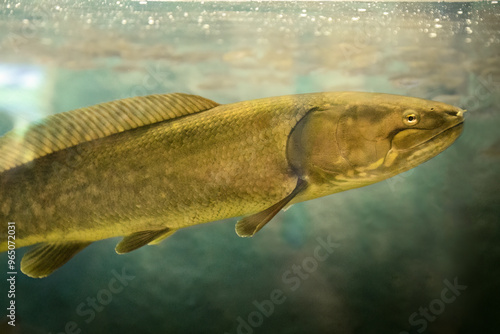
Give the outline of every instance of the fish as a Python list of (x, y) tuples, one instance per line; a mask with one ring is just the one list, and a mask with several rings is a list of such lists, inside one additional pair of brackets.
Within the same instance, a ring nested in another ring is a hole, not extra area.
[[(235, 217), (242, 217), (234, 228), (240, 237), (251, 237), (283, 209), (297, 203), (379, 182), (417, 166), (435, 156), (451, 145), (462, 133), (465, 110), (440, 102), (398, 95), (362, 92), (323, 92), (265, 98), (228, 104), (220, 104), (200, 96), (178, 93), (131, 97), (52, 115), (23, 128), (15, 128), (0, 138), (0, 233), (6, 237), (8, 223), (14, 225), (16, 248), (32, 246), (21, 259), (21, 271), (30, 277), (41, 278), (49, 275), (94, 241), (122, 236), (115, 249), (118, 254), (128, 253), (143, 246), (157, 244), (184, 227)], [(8, 242), (4, 238), (0, 244), (0, 251), (8, 251)]]

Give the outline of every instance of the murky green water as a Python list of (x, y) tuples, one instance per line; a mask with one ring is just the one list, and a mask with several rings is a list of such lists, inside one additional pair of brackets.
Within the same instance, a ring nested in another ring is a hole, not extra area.
[[(39, 1), (20, 3), (8, 0), (0, 4), (0, 134), (46, 115), (115, 99), (152, 93), (181, 92), (196, 94), (224, 103), (277, 95), (342, 90), (387, 92), (440, 100), (468, 109), (464, 134), (450, 149), (416, 169), (375, 185), (295, 205), (251, 239), (238, 238), (234, 232), (235, 219), (183, 229), (162, 244), (119, 256), (113, 252), (118, 239), (96, 242), (47, 279), (35, 280), (18, 273), (16, 287), (16, 333), (434, 333), (496, 333), (499, 313), (500, 175), (500, 7), (496, 1), (451, 3), (277, 2), (228, 3)], [(7, 255), (0, 255), (0, 266), (7, 274)], [(9, 287), (4, 279), (0, 285), (0, 295), (6, 295)], [(1, 333), (13, 329), (6, 324)]]

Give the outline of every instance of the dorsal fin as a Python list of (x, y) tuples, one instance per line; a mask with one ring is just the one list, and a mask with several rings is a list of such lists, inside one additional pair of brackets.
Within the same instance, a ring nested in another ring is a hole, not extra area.
[(123, 99), (96, 105), (49, 116), (41, 121), (30, 125), (21, 131), (15, 129), (0, 138), (0, 172), (5, 171), (57, 151), (72, 147), (82, 143), (143, 126), (211, 109), (220, 104), (199, 96), (177, 93), (171, 94), (153, 95)]

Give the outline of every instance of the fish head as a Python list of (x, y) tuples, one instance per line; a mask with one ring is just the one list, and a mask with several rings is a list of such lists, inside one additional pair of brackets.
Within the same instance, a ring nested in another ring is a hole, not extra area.
[(394, 130), (388, 134), (387, 138), (390, 142), (390, 148), (385, 155), (383, 164), (380, 168), (381, 173), (391, 176), (408, 170), (434, 157), (446, 149), (459, 137), (463, 130), (464, 120), (464, 110), (444, 103), (424, 100), (420, 100), (418, 104), (401, 109), (399, 113), (400, 119), (400, 125), (394, 126)]
[(359, 187), (383, 180), (410, 169), (432, 158), (447, 148), (458, 138), (462, 131), (464, 110), (444, 103), (416, 98), (387, 94), (365, 93), (352, 93), (341, 103), (336, 101), (320, 108), (312, 113), (300, 127), (303, 153), (297, 169), (313, 181), (320, 182), (343, 183), (343, 190)]
[(352, 112), (347, 112), (340, 116), (337, 131), (337, 138), (340, 153), (356, 172), (364, 177), (370, 177), (384, 179), (413, 168), (439, 154), (453, 143), (459, 136), (463, 130), (464, 110), (454, 106), (439, 102), (409, 97), (382, 94), (376, 96), (374, 104), (368, 103), (359, 105), (353, 108)]

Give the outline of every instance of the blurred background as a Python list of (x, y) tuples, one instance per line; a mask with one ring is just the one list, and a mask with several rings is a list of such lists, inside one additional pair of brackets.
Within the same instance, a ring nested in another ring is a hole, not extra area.
[[(0, 134), (47, 115), (130, 96), (175, 92), (198, 94), (222, 104), (284, 94), (348, 90), (393, 93), (438, 100), (467, 109), (465, 130), (456, 143), (439, 156), (413, 170), (374, 185), (299, 204), (282, 213), (252, 239), (238, 238), (233, 229), (237, 218), (183, 229), (158, 246), (145, 247), (124, 256), (113, 252), (119, 238), (96, 242), (51, 276), (36, 280), (19, 273), (16, 286), (16, 329), (2, 322), (0, 333), (340, 333), (498, 333), (500, 310), (500, 103), (500, 7), (497, 1), (465, 2), (262, 2), (83, 1), (3, 1), (0, 5)], [(7, 277), (7, 254), (1, 253), (0, 263)], [(0, 294), (8, 294), (7, 280), (1, 279)], [(27, 249), (17, 251), (19, 261)], [(2, 297), (2, 310), (8, 306)]]

